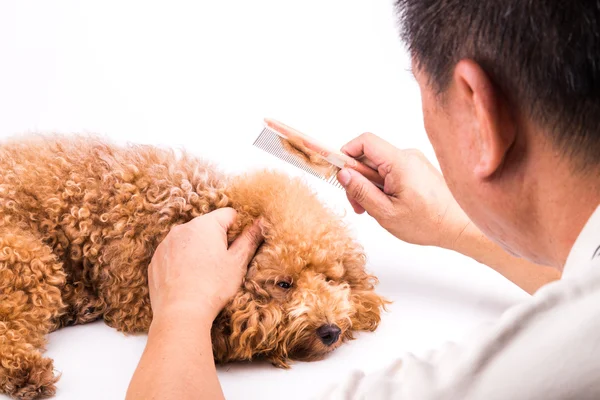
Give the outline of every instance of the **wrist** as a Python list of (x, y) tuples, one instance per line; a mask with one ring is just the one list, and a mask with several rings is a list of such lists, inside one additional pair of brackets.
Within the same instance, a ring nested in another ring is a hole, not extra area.
[(188, 327), (196, 331), (201, 331), (210, 332), (215, 317), (207, 310), (202, 308), (197, 305), (175, 304), (170, 304), (155, 311), (153, 318), (152, 325), (161, 326), (167, 326), (169, 325), (181, 327)]
[(481, 231), (474, 225), (466, 214), (458, 204), (454, 202), (447, 209), (439, 230), (440, 234), (439, 247), (454, 251), (467, 255), (471, 252), (471, 248), (483, 235)]
[(494, 265), (510, 256), (489, 239), (479, 228), (469, 221), (460, 235), (458, 235), (451, 250), (455, 251), (480, 263), (490, 266), (495, 269)]
[(480, 245), (482, 241), (485, 237), (481, 231), (466, 217), (459, 223), (456, 223), (454, 228), (448, 231), (444, 236), (445, 240), (440, 240), (440, 247), (444, 248), (448, 250), (455, 251), (469, 257), (473, 258), (477, 252), (476, 250)]
[(204, 320), (197, 320), (170, 315), (153, 319), (148, 334), (148, 341), (154, 344), (158, 343), (174, 345), (189, 345), (193, 343), (199, 345), (212, 347), (211, 325), (206, 324)]

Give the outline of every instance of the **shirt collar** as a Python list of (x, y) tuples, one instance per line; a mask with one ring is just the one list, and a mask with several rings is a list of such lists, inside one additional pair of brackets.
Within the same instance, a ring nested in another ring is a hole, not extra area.
[(568, 277), (582, 272), (593, 265), (600, 262), (600, 205), (588, 220), (583, 229), (580, 233), (571, 250), (564, 266), (562, 277)]

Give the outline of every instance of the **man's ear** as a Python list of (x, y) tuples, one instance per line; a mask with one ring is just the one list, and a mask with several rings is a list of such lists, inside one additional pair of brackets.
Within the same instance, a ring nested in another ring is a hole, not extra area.
[(458, 95), (462, 97), (466, 104), (470, 105), (475, 125), (474, 133), (478, 136), (474, 139), (475, 163), (473, 172), (479, 179), (487, 179), (500, 169), (509, 150), (516, 138), (516, 126), (508, 103), (482, 68), (474, 61), (465, 59), (460, 61), (455, 67), (453, 79)]

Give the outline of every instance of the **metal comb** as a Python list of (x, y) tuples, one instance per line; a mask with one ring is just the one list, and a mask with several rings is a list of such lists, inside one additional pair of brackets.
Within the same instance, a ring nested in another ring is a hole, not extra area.
[[(383, 190), (384, 186), (384, 181), (377, 171), (341, 152), (329, 149), (318, 141), (276, 120), (265, 118), (263, 130), (254, 143), (255, 146), (269, 153), (338, 188), (343, 189), (343, 187), (337, 179), (337, 174), (341, 168), (352, 168), (361, 174)], [(296, 153), (304, 154), (306, 158), (302, 156)], [(291, 148), (286, 150), (286, 146)], [(320, 163), (325, 165), (317, 165)]]
[(309, 162), (297, 154), (293, 154), (283, 147), (282, 140), (288, 140), (270, 128), (265, 126), (260, 134), (254, 142), (253, 145), (306, 172), (330, 184), (339, 189), (344, 189), (337, 179), (337, 173), (335, 173), (329, 177), (325, 176), (320, 172), (314, 169)]

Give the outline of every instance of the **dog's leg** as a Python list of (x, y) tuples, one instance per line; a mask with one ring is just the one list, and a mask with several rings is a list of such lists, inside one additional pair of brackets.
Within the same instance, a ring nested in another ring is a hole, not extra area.
[(124, 333), (145, 333), (149, 330), (153, 315), (151, 309), (148, 290), (146, 286), (142, 287), (135, 285), (128, 285), (121, 283), (120, 287), (114, 287), (110, 293), (110, 298), (105, 298), (108, 309), (104, 315), (105, 322), (110, 326)]
[(34, 399), (52, 396), (55, 391), (55, 383), (59, 378), (54, 375), (52, 359), (42, 357), (45, 341), (45, 335), (57, 327), (59, 318), (64, 311), (64, 306), (61, 296), (61, 289), (65, 283), (65, 275), (62, 269), (62, 265), (48, 246), (32, 234), (15, 229), (0, 228), (0, 392), (19, 399)]
[(60, 320), (60, 327), (66, 326), (84, 324), (94, 321), (102, 317), (104, 304), (90, 288), (85, 286), (81, 281), (74, 282), (69, 280), (70, 276), (68, 276), (66, 285), (63, 291), (63, 300), (67, 306), (67, 310)]
[(152, 254), (149, 247), (145, 242), (128, 238), (123, 238), (106, 246), (103, 250), (103, 258), (107, 264), (102, 266), (103, 274), (103, 279), (99, 287), (99, 296), (106, 306), (104, 317), (105, 322), (110, 326), (124, 333), (139, 333), (148, 332), (153, 316), (150, 304), (147, 273)]

